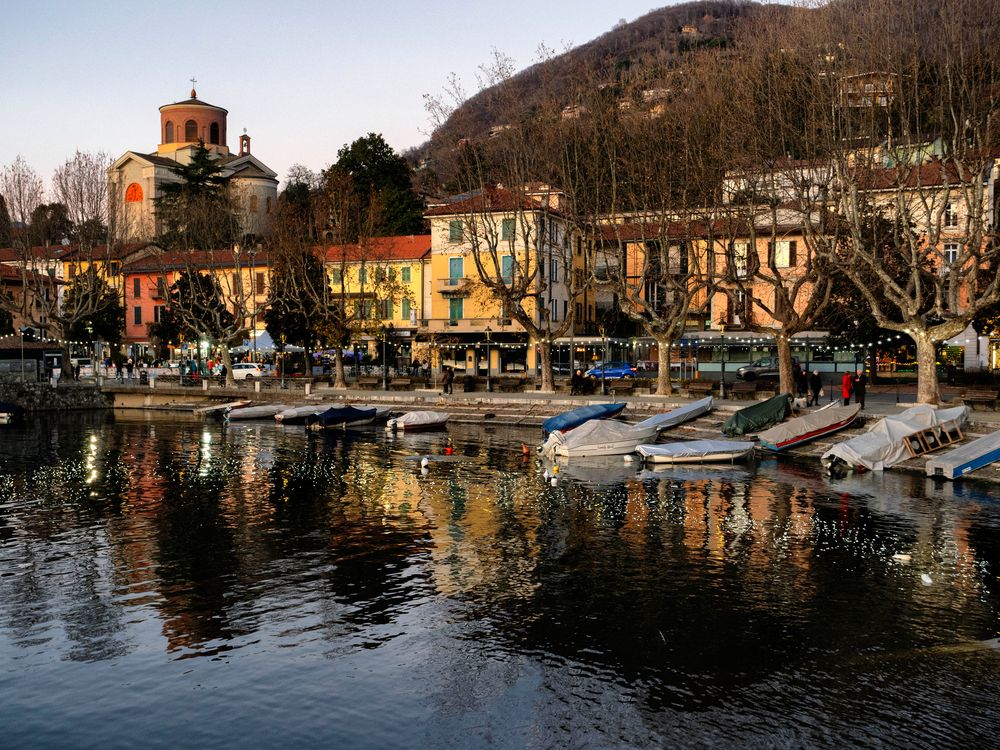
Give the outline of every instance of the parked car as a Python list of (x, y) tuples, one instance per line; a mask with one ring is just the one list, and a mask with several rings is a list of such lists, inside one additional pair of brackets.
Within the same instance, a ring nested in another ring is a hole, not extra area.
[[(779, 363), (777, 357), (765, 357), (755, 361), (750, 364), (737, 369), (737, 377), (744, 380), (751, 381), (759, 378), (776, 377), (779, 375)], [(793, 364), (798, 362), (797, 358), (793, 356)]]
[(257, 363), (246, 362), (242, 363), (237, 363), (233, 365), (232, 372), (233, 380), (238, 381), (259, 378), (263, 377), (265, 373)]
[(588, 377), (602, 378), (602, 373), (604, 379), (613, 379), (620, 378), (629, 379), (637, 377), (637, 367), (626, 362), (613, 362), (599, 363), (590, 369), (586, 371), (585, 376)]

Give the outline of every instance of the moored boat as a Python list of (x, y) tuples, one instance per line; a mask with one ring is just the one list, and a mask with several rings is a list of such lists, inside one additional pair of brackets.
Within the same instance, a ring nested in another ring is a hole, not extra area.
[(860, 403), (848, 406), (838, 406), (826, 407), (790, 420), (759, 433), (757, 437), (762, 447), (774, 452), (780, 452), (812, 441), (846, 428), (856, 420), (861, 408)]
[(757, 403), (739, 410), (726, 420), (721, 431), (728, 436), (744, 435), (766, 429), (786, 419), (791, 414), (791, 396), (787, 394), (780, 394), (765, 401)]
[(224, 417), (226, 421), (230, 421), (272, 418), (276, 414), (291, 408), (286, 404), (265, 404), (254, 406), (227, 410)]
[(430, 411), (415, 411), (406, 413), (398, 417), (387, 420), (386, 431), (396, 430), (410, 432), (431, 430), (444, 428), (450, 415), (446, 413)]
[(638, 445), (655, 438), (659, 431), (655, 424), (645, 426), (633, 425), (613, 420), (591, 420), (568, 432), (558, 430), (551, 432), (540, 450), (544, 454), (571, 457), (584, 457), (622, 455), (633, 453)]
[(897, 415), (880, 420), (863, 434), (834, 445), (821, 456), (821, 463), (829, 472), (839, 463), (847, 469), (861, 468), (880, 472), (912, 456), (908, 441), (914, 436), (926, 430), (945, 430), (952, 426), (959, 427), (965, 422), (968, 414), (968, 406), (962, 406), (938, 410), (927, 404), (919, 404)]
[(542, 424), (543, 436), (558, 430), (564, 433), (594, 419), (607, 419), (618, 415), (625, 409), (626, 403), (610, 403), (592, 404), (574, 409), (549, 418)]
[(247, 407), (253, 402), (249, 400), (238, 400), (229, 402), (220, 403), (194, 409), (193, 413), (197, 415), (206, 416), (221, 416), (228, 410), (237, 409)]
[(340, 406), (329, 408), (320, 413), (307, 416), (305, 420), (306, 429), (321, 430), (362, 426), (373, 423), (377, 411), (373, 408), (359, 408), (352, 406)]
[(925, 467), (927, 476), (936, 477), (942, 477), (953, 480), (966, 475), (978, 469), (1000, 460), (1000, 431), (996, 431), (954, 449), (940, 456), (929, 458)]
[(735, 462), (743, 459), (753, 454), (755, 443), (748, 441), (698, 440), (648, 445), (639, 445), (636, 450), (645, 460), (651, 463), (694, 463)]
[(638, 428), (653, 426), (660, 432), (687, 422), (712, 411), (713, 407), (713, 398), (710, 396), (676, 408), (664, 413), (654, 415), (634, 425)]
[(385, 421), (390, 417), (392, 409), (388, 407), (370, 404), (355, 404), (353, 407), (363, 409), (375, 409), (376, 413), (374, 418), (374, 422), (377, 423)]
[(14, 403), (0, 402), (0, 424), (10, 424), (18, 421), (23, 418), (26, 412), (24, 408)]
[(303, 424), (308, 416), (321, 413), (329, 408), (329, 404), (314, 404), (302, 406), (292, 407), (274, 415), (275, 421), (284, 425)]

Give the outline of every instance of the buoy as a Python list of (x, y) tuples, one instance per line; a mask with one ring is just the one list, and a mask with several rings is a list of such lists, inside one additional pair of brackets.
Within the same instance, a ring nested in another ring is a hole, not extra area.
[(526, 455), (524, 456), (530, 455), (530, 449), (528, 445), (523, 443), (521, 443), (521, 451), (522, 455)]
[(897, 553), (893, 555), (892, 559), (898, 562), (905, 563), (909, 563), (912, 559), (910, 554)]
[(421, 466), (423, 467), (427, 467), (430, 463), (428, 458), (426, 456), (421, 459)]
[(453, 455), (454, 453), (454, 448), (450, 445), (449, 445), (445, 447), (444, 452), (445, 455)]
[(555, 487), (558, 486), (558, 478), (554, 476), (550, 478), (550, 482), (551, 486)]
[(552, 472), (554, 476), (555, 475), (559, 473), (559, 465), (554, 463)]
[(926, 586), (930, 586), (933, 582), (931, 576), (926, 573), (921, 574), (921, 579), (922, 583)]

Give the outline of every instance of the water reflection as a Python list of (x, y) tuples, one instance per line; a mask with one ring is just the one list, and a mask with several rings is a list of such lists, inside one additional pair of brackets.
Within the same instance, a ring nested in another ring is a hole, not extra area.
[[(34, 422), (0, 436), (0, 653), (17, 663), (19, 685), (59, 673), (62, 701), (83, 700), (91, 686), (86, 672), (60, 671), (52, 662), (112, 664), (123, 681), (164, 677), (162, 712), (180, 696), (166, 679), (178, 661), (206, 677), (214, 660), (226, 659), (230, 694), (260, 700), (258, 679), (283, 680), (283, 653), (296, 653), (296, 671), (310, 683), (289, 688), (301, 701), (284, 722), (320, 722), (329, 701), (308, 692), (349, 670), (356, 692), (336, 698), (353, 706), (355, 722), (324, 727), (320, 735), (362, 746), (449, 744), (502, 731), (512, 745), (637, 745), (693, 736), (705, 744), (751, 738), (831, 744), (831, 736), (861, 743), (899, 731), (914, 741), (987, 736), (998, 725), (997, 711), (984, 712), (980, 694), (998, 686), (998, 650), (978, 645), (998, 635), (1000, 511), (987, 488), (890, 473), (829, 481), (808, 464), (772, 460), (750, 467), (644, 469), (620, 459), (562, 464), (551, 483), (552, 466), (520, 455), (521, 431), (454, 427), (447, 433), (388, 436), (378, 430), (312, 435), (299, 428), (120, 418), (113, 422), (90, 417)], [(904, 724), (902, 702), (926, 714), (943, 688), (949, 699), (918, 727)], [(195, 715), (184, 737), (205, 741), (217, 731), (207, 714)], [(775, 734), (775, 721), (794, 712), (802, 718), (785, 735)], [(16, 693), (12, 678), (0, 678), (0, 697)], [(957, 721), (962, 705), (978, 712), (978, 721)]]

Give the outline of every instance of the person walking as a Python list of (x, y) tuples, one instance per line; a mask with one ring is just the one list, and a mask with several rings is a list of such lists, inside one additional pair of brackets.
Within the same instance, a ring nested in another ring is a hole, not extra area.
[(854, 381), (854, 375), (850, 372), (845, 372), (842, 379), (842, 397), (844, 406), (849, 406), (853, 389)]
[(129, 357), (125, 365), (127, 374), (127, 378), (130, 382), (133, 378), (134, 364), (133, 358)]
[(865, 402), (867, 378), (863, 368), (859, 368), (853, 380), (853, 390), (856, 403), (860, 405), (863, 410), (865, 407)]
[(570, 381), (571, 390), (570, 391), (570, 395), (577, 395), (582, 394), (584, 390), (585, 380), (581, 369), (576, 369)]
[(454, 371), (452, 367), (446, 365), (442, 378), (443, 394), (453, 394), (453, 389)]
[(123, 366), (121, 361), (117, 360), (115, 363), (116, 378), (118, 382), (123, 382)]
[(818, 370), (813, 370), (808, 377), (808, 384), (810, 393), (809, 396), (810, 401), (807, 401), (807, 406), (819, 405), (822, 388), (822, 381)]

